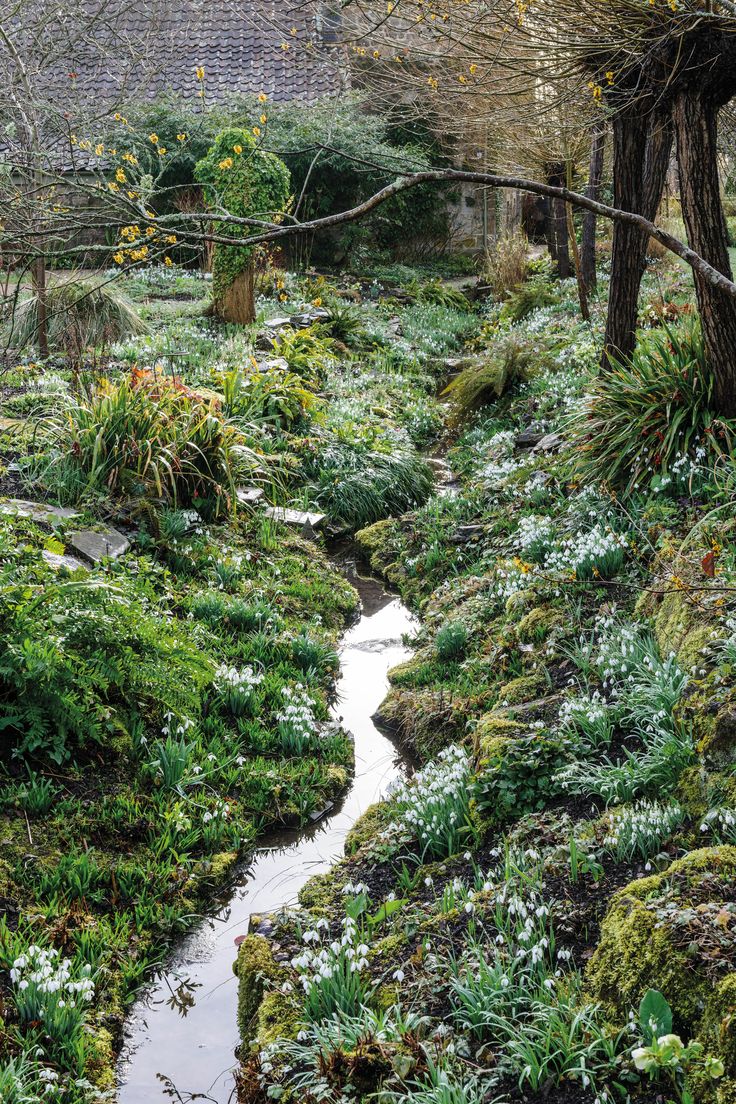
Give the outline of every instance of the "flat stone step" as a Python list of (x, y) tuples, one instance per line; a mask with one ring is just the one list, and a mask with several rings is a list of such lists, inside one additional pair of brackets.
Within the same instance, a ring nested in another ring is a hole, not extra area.
[(262, 488), (252, 487), (239, 487), (236, 491), (236, 497), (238, 502), (243, 505), (253, 505), (263, 498), (264, 494)]
[(564, 443), (564, 438), (561, 434), (553, 432), (542, 437), (532, 449), (532, 452), (536, 454), (538, 453), (555, 451), (561, 448)]
[(61, 568), (65, 568), (70, 571), (75, 571), (81, 569), (88, 572), (88, 566), (75, 557), (69, 555), (54, 553), (43, 549), (42, 554), (43, 560), (51, 567), (57, 570)]
[(87, 560), (93, 563), (98, 563), (105, 559), (116, 559), (129, 549), (130, 543), (126, 537), (115, 529), (110, 528), (103, 530), (87, 530), (77, 531), (69, 534), (67, 539), (70, 546)]
[(79, 516), (77, 511), (70, 508), (57, 507), (42, 503), (18, 499), (10, 499), (0, 505), (0, 512), (12, 514), (23, 517), (28, 517), (35, 521), (52, 525), (58, 521), (71, 519)]
[(291, 508), (269, 506), (264, 511), (264, 515), (284, 524), (300, 529), (302, 536), (312, 537), (318, 530), (322, 528), (326, 520), (326, 515), (314, 512), (302, 511)]

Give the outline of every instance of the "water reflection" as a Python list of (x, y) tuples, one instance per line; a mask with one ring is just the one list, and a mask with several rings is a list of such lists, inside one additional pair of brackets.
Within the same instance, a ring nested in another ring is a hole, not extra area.
[(345, 838), (354, 821), (403, 773), (402, 761), (390, 741), (371, 719), (386, 693), (388, 669), (408, 657), (401, 636), (414, 631), (417, 624), (401, 602), (373, 578), (362, 577), (348, 551), (338, 549), (340, 567), (360, 593), (363, 613), (344, 637), (340, 651), (341, 669), (334, 714), (354, 736), (356, 768), (354, 783), (344, 799), (321, 820), (302, 829), (283, 829), (269, 837), (250, 865), (241, 870), (228, 900), (185, 938), (175, 957), (133, 1009), (119, 1069), (121, 1104), (149, 1104), (173, 1098), (185, 1104), (198, 1099), (226, 1104), (234, 1095), (234, 1051), (239, 1042), (236, 1023), (237, 983), (231, 968), (236, 954), (235, 939), (247, 931), (250, 913), (268, 913), (295, 900), (300, 888), (312, 875), (327, 869), (342, 853)]

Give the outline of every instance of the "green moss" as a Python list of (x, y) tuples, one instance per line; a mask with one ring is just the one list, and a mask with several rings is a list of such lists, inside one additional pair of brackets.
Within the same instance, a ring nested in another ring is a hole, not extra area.
[(305, 908), (323, 914), (329, 911), (333, 905), (341, 899), (341, 889), (343, 880), (339, 876), (334, 866), (330, 871), (315, 875), (307, 881), (298, 894), (299, 903)]
[(531, 643), (545, 640), (552, 630), (562, 625), (563, 619), (560, 611), (550, 607), (538, 607), (531, 610), (523, 616), (516, 626), (516, 631), (519, 641), (523, 643)]
[[(709, 644), (712, 638), (712, 626), (704, 622), (706, 615), (701, 605), (688, 596), (687, 591), (668, 586), (665, 593), (648, 593), (643, 595), (636, 607), (636, 613), (651, 618), (654, 635), (663, 654), (674, 651), (681, 666), (689, 673), (695, 668), (701, 668), (703, 661), (703, 648)], [(661, 557), (661, 574), (666, 582), (676, 574), (685, 581), (699, 582), (693, 575), (692, 565), (679, 559), (674, 559), (665, 551)]]
[(521, 676), (506, 683), (499, 688), (498, 699), (501, 704), (515, 705), (532, 701), (540, 695), (547, 687), (547, 683), (543, 673), (539, 672), (533, 674)]
[(689, 1073), (686, 1079), (687, 1087), (698, 1104), (736, 1104), (736, 1010), (736, 973), (731, 973), (717, 984), (708, 998), (697, 1034), (697, 1041), (703, 1045), (705, 1054), (720, 1058), (724, 1062), (725, 1078), (716, 1082), (701, 1073)]
[(697, 1037), (703, 1044), (707, 1053), (717, 1055), (724, 1063), (726, 1074), (730, 1077), (736, 1078), (736, 972), (733, 972), (718, 983), (708, 999)]
[(398, 985), (385, 983), (379, 986), (373, 995), (371, 1002), (372, 1007), (379, 1012), (385, 1012), (393, 1006), (400, 1002), (400, 991)]
[(480, 764), (487, 762), (490, 758), (497, 756), (504, 745), (509, 739), (521, 735), (524, 731), (524, 726), (498, 713), (492, 712), (480, 716), (474, 732), (474, 748), (476, 756)]
[(275, 962), (268, 940), (262, 936), (254, 934), (248, 934), (240, 945), (237, 962), (238, 988), (238, 1023), (241, 1036), (244, 1040), (252, 1037), (252, 1022), (264, 996), (265, 983), (275, 983), (285, 974), (284, 968)]
[(624, 1026), (630, 1009), (636, 1008), (647, 988), (655, 988), (663, 993), (673, 1009), (678, 1029), (691, 1033), (695, 1032), (713, 985), (696, 957), (673, 941), (670, 926), (661, 907), (663, 901), (668, 903), (667, 919), (674, 923), (679, 911), (688, 907), (694, 891), (706, 874), (728, 879), (736, 875), (736, 847), (717, 847), (698, 850), (673, 863), (666, 872), (632, 882), (614, 895), (602, 925), (600, 941), (586, 971), (586, 985), (592, 997), (603, 1004), (613, 1023)]
[(280, 1039), (295, 1040), (302, 1023), (303, 1015), (294, 993), (284, 993), (278, 990), (272, 990), (265, 994), (258, 1009), (256, 1024), (256, 1036), (259, 1047), (264, 1047)]
[(90, 1082), (103, 1091), (113, 1091), (116, 1087), (115, 1053), (112, 1035), (107, 1028), (96, 1026), (94, 1030), (94, 1035), (90, 1038), (89, 1049), (85, 1065), (85, 1073)]
[(367, 843), (374, 840), (385, 829), (391, 818), (391, 806), (385, 802), (376, 802), (368, 807), (364, 813), (357, 819), (347, 836), (345, 844), (345, 856), (352, 856)]
[(467, 729), (467, 717), (470, 709), (466, 698), (447, 693), (445, 688), (402, 689), (397, 687), (391, 690), (379, 707), (377, 714), (381, 721), (392, 730), (405, 746), (423, 761), (433, 757), (437, 752), (450, 743), (463, 740)]
[(394, 519), (384, 519), (356, 532), (355, 540), (358, 547), (374, 569), (380, 572), (384, 571), (387, 564), (395, 558), (396, 547), (397, 524)]

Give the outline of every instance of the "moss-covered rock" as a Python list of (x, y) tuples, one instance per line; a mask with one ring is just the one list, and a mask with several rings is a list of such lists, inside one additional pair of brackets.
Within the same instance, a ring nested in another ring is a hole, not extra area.
[(294, 992), (285, 993), (279, 990), (272, 990), (264, 995), (257, 1010), (255, 1038), (257, 1039), (259, 1047), (264, 1047), (281, 1039), (295, 1040), (303, 1020), (302, 1009)]
[(474, 731), (474, 749), (477, 760), (481, 766), (501, 753), (506, 741), (520, 735), (524, 732), (524, 726), (499, 713), (490, 712), (481, 716)]
[(637, 614), (651, 618), (654, 634), (663, 656), (674, 650), (681, 666), (689, 673), (703, 666), (704, 652), (711, 642), (718, 609), (699, 593), (697, 602), (687, 591), (688, 582), (700, 586), (702, 579), (690, 560), (672, 554), (672, 549), (668, 547), (661, 554), (655, 569), (656, 580), (659, 584), (643, 594), (636, 608)]
[(560, 627), (563, 623), (563, 617), (561, 611), (553, 608), (543, 606), (532, 609), (522, 617), (516, 626), (516, 633), (520, 642), (527, 643), (542, 641), (548, 637), (553, 630)]
[[(601, 939), (586, 971), (586, 986), (593, 999), (601, 1002), (612, 1022), (623, 1027), (631, 1009), (636, 1009), (644, 993), (650, 988), (661, 990), (673, 1009), (676, 1030), (695, 1036), (703, 1019), (706, 1003), (713, 989), (713, 958), (706, 938), (702, 948), (699, 943), (708, 916), (716, 912), (729, 884), (736, 875), (736, 847), (701, 848), (674, 862), (665, 872), (632, 882), (614, 895), (601, 928)], [(691, 929), (689, 923), (692, 916), (699, 918)]]
[(531, 701), (538, 697), (548, 686), (543, 671), (539, 671), (528, 675), (524, 675), (509, 681), (501, 686), (498, 691), (498, 700), (501, 705), (513, 705)]
[(379, 707), (376, 716), (379, 722), (393, 731), (398, 739), (418, 758), (424, 761), (433, 757), (441, 749), (451, 743), (462, 740), (466, 733), (469, 710), (466, 698), (449, 694), (442, 688), (407, 689), (396, 687), (391, 690)]
[(278, 983), (285, 975), (285, 969), (274, 960), (269, 941), (261, 935), (248, 934), (240, 945), (237, 961), (238, 991), (238, 1024), (241, 1036), (245, 1041), (253, 1036), (253, 1021), (263, 999), (266, 985)]
[(386, 802), (376, 802), (368, 807), (364, 813), (355, 821), (346, 838), (344, 851), (346, 856), (352, 856), (364, 846), (375, 840), (386, 827), (391, 818), (391, 806)]
[(393, 519), (384, 519), (356, 532), (354, 539), (360, 551), (375, 571), (384, 574), (396, 558), (398, 551), (397, 547), (398, 523)]

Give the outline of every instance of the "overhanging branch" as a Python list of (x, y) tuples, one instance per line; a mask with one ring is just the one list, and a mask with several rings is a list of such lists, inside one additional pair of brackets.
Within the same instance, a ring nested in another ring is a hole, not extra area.
[[(434, 169), (403, 175), (361, 203), (347, 210), (305, 222), (274, 226), (255, 234), (240, 238), (231, 237), (218, 231), (204, 236), (217, 243), (247, 246), (272, 241), (302, 233), (310, 233), (358, 220), (401, 192), (425, 183), (454, 182), (522, 191), (551, 198), (556, 198), (610, 220), (624, 222), (637, 227), (683, 260), (711, 284), (729, 296), (736, 298), (736, 283), (718, 270), (684, 243), (639, 214), (610, 206), (564, 187), (557, 187), (525, 178), (452, 169)], [(252, 226), (259, 220), (230, 216), (204, 216), (200, 213), (196, 216), (198, 220), (217, 221), (222, 228), (231, 225)], [(188, 216), (177, 216), (177, 222), (188, 222)]]

